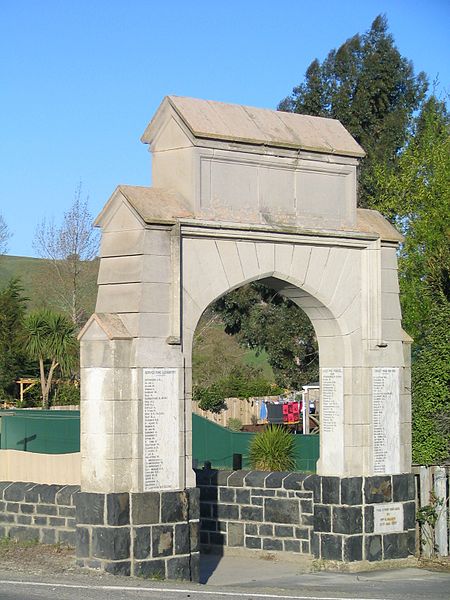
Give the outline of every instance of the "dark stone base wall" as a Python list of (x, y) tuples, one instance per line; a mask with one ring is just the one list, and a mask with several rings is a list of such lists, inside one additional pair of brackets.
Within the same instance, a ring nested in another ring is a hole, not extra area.
[[(280, 551), (311, 555), (318, 559), (346, 562), (387, 560), (407, 557), (415, 554), (415, 489), (414, 476), (409, 474), (377, 477), (357, 477), (345, 478), (320, 476), (316, 474), (197, 470), (197, 484), (200, 490), (200, 541), (205, 549), (219, 550), (224, 547), (238, 547), (264, 551)], [(374, 531), (374, 505), (394, 503), (402, 503), (403, 513), (403, 531), (392, 533), (378, 533)]]
[(46, 544), (53, 544), (58, 543), (70, 546), (75, 546), (75, 497), (80, 490), (79, 486), (48, 485), (22, 482), (0, 482), (0, 537), (8, 537), (24, 541), (36, 541)]
[(78, 565), (102, 569), (109, 573), (161, 579), (173, 579), (199, 581), (199, 492), (196, 488), (177, 492), (160, 492), (105, 494), (80, 492), (76, 498), (76, 549)]

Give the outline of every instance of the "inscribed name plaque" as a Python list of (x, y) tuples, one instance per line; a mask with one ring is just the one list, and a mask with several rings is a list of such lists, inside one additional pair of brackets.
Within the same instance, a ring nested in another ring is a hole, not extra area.
[(344, 465), (343, 441), (344, 429), (344, 411), (343, 368), (322, 368), (321, 371), (321, 442), (321, 458), (322, 472), (342, 472)]
[(391, 474), (400, 472), (400, 430), (399, 407), (399, 368), (373, 368), (372, 389), (373, 449), (373, 474)]
[(403, 505), (400, 503), (391, 503), (387, 504), (378, 504), (374, 505), (374, 533), (394, 533), (403, 531), (404, 523), (404, 518)]
[(179, 484), (177, 477), (179, 456), (179, 398), (178, 369), (172, 368), (152, 368), (143, 370), (143, 482), (144, 491), (149, 491), (155, 489), (175, 489)]

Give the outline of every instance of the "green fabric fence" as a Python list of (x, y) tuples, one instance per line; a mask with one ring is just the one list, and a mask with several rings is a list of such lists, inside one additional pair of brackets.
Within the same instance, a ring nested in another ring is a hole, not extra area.
[(11, 449), (37, 453), (58, 454), (80, 452), (80, 411), (58, 410), (0, 410), (1, 432), (0, 449)]
[[(194, 413), (192, 419), (193, 431), (192, 435), (193, 445), (193, 458), (199, 468), (207, 461), (211, 462), (212, 467), (219, 468), (232, 468), (232, 462), (233, 454), (242, 454), (242, 468), (250, 468), (248, 457), (251, 440), (257, 434), (246, 432), (234, 432), (212, 422)], [(319, 457), (319, 435), (302, 435), (294, 435), (295, 447), (296, 470), (316, 472), (316, 463)]]
[[(38, 410), (0, 410), (0, 448), (39, 453), (60, 454), (80, 452), (80, 412), (63, 410), (48, 411)], [(198, 466), (202, 466), (208, 460), (214, 468), (232, 468), (232, 454), (243, 454), (243, 468), (249, 468), (248, 456), (250, 442), (256, 433), (234, 432), (196, 415), (192, 414), (193, 434), (193, 460)], [(319, 435), (295, 435), (295, 454), (297, 470), (315, 472), (317, 460), (319, 456)]]

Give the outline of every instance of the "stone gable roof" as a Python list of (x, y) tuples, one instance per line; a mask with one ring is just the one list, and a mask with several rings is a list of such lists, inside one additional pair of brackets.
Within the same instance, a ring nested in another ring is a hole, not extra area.
[(158, 117), (158, 113), (169, 104), (196, 138), (211, 139), (310, 151), (361, 158), (365, 155), (364, 151), (338, 120), (291, 113), (206, 100), (174, 96), (167, 96), (142, 137), (143, 143), (151, 143), (154, 125)]

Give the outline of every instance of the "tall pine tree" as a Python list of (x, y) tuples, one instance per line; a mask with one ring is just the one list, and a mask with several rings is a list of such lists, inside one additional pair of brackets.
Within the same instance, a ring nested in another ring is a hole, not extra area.
[(388, 24), (385, 16), (380, 15), (374, 21), (369, 31), (363, 35), (358, 34), (349, 39), (336, 50), (332, 50), (321, 64), (316, 58), (307, 69), (304, 82), (294, 88), (293, 93), (280, 103), (278, 109), (284, 111), (336, 118), (345, 126), (365, 150), (367, 155), (361, 165), (359, 181), (359, 205), (376, 208), (376, 191), (373, 187), (374, 181), (372, 174), (374, 167), (380, 163), (391, 166), (395, 164), (399, 152), (406, 142), (413, 115), (424, 99), (427, 89), (427, 80), (424, 73), (415, 74), (411, 62), (401, 56), (388, 29)]

